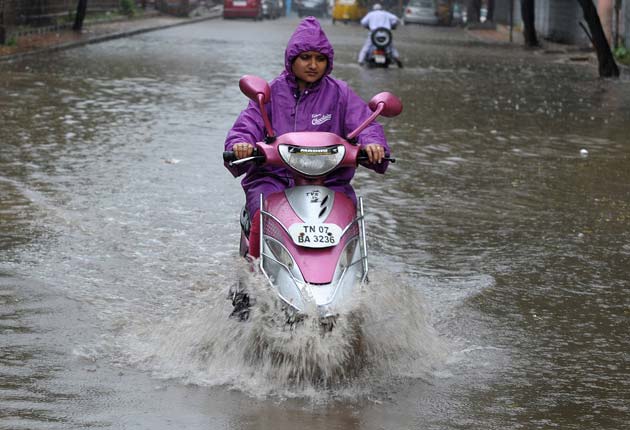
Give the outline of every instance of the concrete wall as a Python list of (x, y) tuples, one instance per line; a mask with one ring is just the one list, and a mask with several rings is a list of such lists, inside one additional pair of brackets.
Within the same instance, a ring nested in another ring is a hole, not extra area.
[(626, 48), (630, 49), (630, 0), (624, 0), (623, 3), (623, 7), (624, 11), (623, 15), (625, 18), (623, 22), (624, 22), (625, 39), (625, 44)]
[[(539, 38), (560, 43), (574, 44), (582, 46), (590, 45), (590, 41), (578, 23), (583, 20), (583, 12), (577, 0), (535, 0), (535, 26)], [(510, 0), (496, 0), (495, 9), (495, 22), (505, 25), (509, 25), (510, 17)], [(522, 29), (521, 8), (521, 0), (513, 0), (513, 24), (515, 29)], [(626, 28), (630, 28), (630, 0), (623, 0), (626, 8)]]
[(583, 16), (582, 10), (579, 4), (576, 0), (539, 0), (536, 5), (536, 25), (538, 33), (542, 38), (561, 43), (566, 43), (582, 45), (590, 43), (587, 37), (579, 24)]
[(495, 9), (494, 16), (495, 22), (501, 24), (505, 25), (509, 25), (510, 21), (510, 2), (512, 2), (513, 8), (512, 14), (514, 27), (519, 26), (521, 22), (520, 5), (520, 0), (495, 0)]

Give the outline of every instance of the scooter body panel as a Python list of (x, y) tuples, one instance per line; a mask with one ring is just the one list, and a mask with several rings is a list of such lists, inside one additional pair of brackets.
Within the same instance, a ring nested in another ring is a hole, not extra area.
[[(358, 213), (353, 201), (343, 193), (333, 191), (323, 186), (299, 186), (271, 195), (262, 203), (262, 241), (261, 268), (282, 299), (299, 312), (304, 310), (308, 301), (315, 304), (322, 317), (334, 315), (357, 292), (367, 273), (367, 258), (364, 233), (362, 210)], [(297, 225), (301, 227), (306, 224), (313, 227), (336, 225), (342, 233), (333, 245), (321, 248), (313, 248), (296, 243), (296, 236), (290, 233), (293, 226)]]
[[(343, 193), (334, 191), (322, 186), (299, 186), (269, 196), (264, 203), (265, 212), (271, 215), (266, 218), (263, 223), (264, 227), (263, 234), (277, 240), (283, 244), (295, 261), (305, 282), (312, 284), (327, 284), (333, 281), (337, 263), (346, 243), (358, 234), (358, 226), (352, 229), (352, 224), (356, 216), (356, 209), (352, 200)], [(327, 224), (333, 224), (339, 227), (344, 233), (340, 238), (339, 242), (323, 248), (314, 248), (297, 244), (288, 232), (293, 225), (309, 225), (316, 229)]]

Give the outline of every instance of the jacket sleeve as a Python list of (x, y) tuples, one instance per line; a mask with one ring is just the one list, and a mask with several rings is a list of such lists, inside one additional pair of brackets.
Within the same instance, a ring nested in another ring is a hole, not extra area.
[[(251, 100), (246, 108), (241, 112), (234, 124), (228, 133), (226, 139), (224, 146), (224, 151), (231, 151), (235, 143), (249, 143), (253, 145), (257, 142), (264, 140), (264, 125), (260, 111), (257, 105)], [(225, 167), (236, 177), (241, 175), (247, 171), (249, 167), (248, 165), (230, 166), (224, 162)]]
[(399, 19), (397, 16), (391, 13), (389, 14), (390, 24), (393, 28), (394, 27), (398, 24), (400, 20)]
[[(353, 90), (348, 87), (347, 92), (346, 112), (344, 128), (348, 134), (359, 126), (363, 121), (369, 117), (372, 113), (368, 106)], [(383, 128), (380, 124), (374, 121), (365, 128), (358, 136), (358, 142), (361, 147), (371, 144), (379, 144), (384, 147), (386, 156), (390, 156), (390, 149), (386, 140)], [(379, 173), (384, 173), (388, 166), (388, 162), (384, 162), (380, 164), (361, 163), (362, 165)]]
[(370, 19), (369, 13), (368, 13), (361, 19), (360, 24), (363, 27), (367, 27), (369, 23), (369, 19)]

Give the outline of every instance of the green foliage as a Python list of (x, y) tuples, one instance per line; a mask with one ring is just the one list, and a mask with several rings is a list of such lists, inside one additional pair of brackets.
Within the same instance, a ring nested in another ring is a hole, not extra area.
[(614, 53), (615, 58), (620, 62), (624, 64), (630, 64), (630, 52), (625, 46), (621, 45), (616, 48), (615, 48), (613, 53)]
[(17, 46), (17, 37), (14, 35), (13, 35), (7, 40), (6, 41), (6, 46), (13, 47)]
[(624, 46), (620, 46), (615, 49), (614, 53), (616, 57), (621, 59), (626, 57), (630, 55), (630, 52)]
[(120, 0), (120, 9), (122, 14), (131, 17), (135, 15), (136, 13), (136, 5), (134, 0)]

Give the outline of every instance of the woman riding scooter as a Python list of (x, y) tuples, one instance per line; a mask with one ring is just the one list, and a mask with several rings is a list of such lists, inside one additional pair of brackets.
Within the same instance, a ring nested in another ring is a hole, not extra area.
[[(265, 106), (277, 135), (298, 131), (319, 131), (330, 132), (345, 137), (367, 119), (372, 113), (366, 103), (344, 82), (330, 76), (333, 66), (334, 50), (316, 18), (309, 17), (302, 20), (289, 40), (285, 53), (285, 70), (271, 82), (271, 102)], [(246, 195), (246, 208), (251, 222), (249, 256), (259, 258), (260, 210), (260, 195), (267, 196), (292, 186), (292, 176), (283, 168), (261, 167), (252, 162), (248, 165), (226, 166), (235, 177), (245, 174), (242, 185)], [(255, 143), (265, 140), (265, 127), (261, 112), (256, 103), (250, 101), (248, 107), (241, 112), (232, 128), (228, 133), (225, 143), (225, 151), (234, 151), (236, 158), (241, 159), (252, 155)], [(366, 151), (368, 158), (366, 166), (380, 173), (384, 173), (388, 163), (382, 159), (389, 155), (389, 150), (382, 127), (374, 121), (357, 136), (358, 144)], [(355, 171), (351, 168), (343, 168), (332, 172), (326, 180), (326, 187), (345, 193), (356, 203), (356, 197), (350, 183)]]

